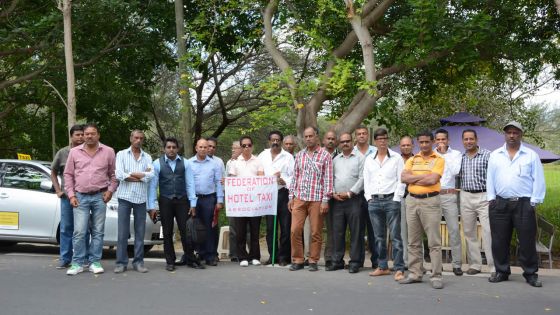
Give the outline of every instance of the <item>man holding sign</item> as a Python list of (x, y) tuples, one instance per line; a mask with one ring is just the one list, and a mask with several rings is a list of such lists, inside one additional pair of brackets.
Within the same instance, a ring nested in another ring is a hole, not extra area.
[(306, 217), (310, 216), (310, 220), (312, 237), (310, 249), (309, 271), (318, 271), (317, 263), (319, 259), (322, 242), (322, 233), (323, 217), (329, 210), (328, 202), (332, 195), (333, 187), (333, 176), (332, 159), (329, 153), (318, 145), (318, 130), (314, 127), (309, 127), (304, 130), (304, 140), (307, 147), (296, 155), (293, 179), (290, 188), (288, 207), (292, 214), (291, 242), (292, 258), (292, 264), (289, 270), (294, 271), (303, 269), (304, 257), (302, 242), (302, 235), (303, 227)]
[[(260, 265), (260, 256), (259, 233), (261, 216), (248, 217), (243, 215), (235, 220), (237, 236), (237, 252), (240, 262), (240, 266), (245, 267), (249, 266), (249, 260), (254, 265)], [(248, 136), (243, 136), (240, 140), (240, 144), (242, 148), (242, 152), (229, 171), (229, 176), (242, 177), (264, 176), (264, 171), (262, 164), (258, 158), (252, 154), (253, 148), (252, 138)], [(241, 198), (246, 203), (258, 202), (258, 200), (254, 200), (250, 194), (239, 194), (231, 197)], [(249, 253), (247, 253), (246, 245), (247, 229), (247, 223), (250, 227), (250, 232)], [(226, 187), (230, 184), (226, 180)]]

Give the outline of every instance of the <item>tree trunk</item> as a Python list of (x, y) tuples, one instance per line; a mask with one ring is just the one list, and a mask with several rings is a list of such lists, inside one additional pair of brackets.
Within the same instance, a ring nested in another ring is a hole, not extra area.
[(72, 0), (62, 0), (62, 4), (59, 0), (58, 6), (63, 14), (64, 36), (64, 45), (65, 59), (67, 82), (67, 112), (68, 130), (74, 125), (76, 124), (76, 107), (75, 84), (74, 63), (73, 59), (72, 38), (72, 29), (71, 14)]
[(178, 71), (180, 77), (179, 81), (179, 91), (182, 107), (181, 111), (183, 124), (182, 137), (184, 148), (184, 156), (189, 157), (193, 155), (192, 123), (192, 107), (189, 90), (182, 77), (186, 66), (183, 60), (183, 56), (185, 55), (185, 41), (184, 37), (185, 35), (184, 16), (183, 9), (184, 11), (183, 0), (175, 0), (175, 12), (176, 32), (177, 42), (178, 62), (179, 66)]

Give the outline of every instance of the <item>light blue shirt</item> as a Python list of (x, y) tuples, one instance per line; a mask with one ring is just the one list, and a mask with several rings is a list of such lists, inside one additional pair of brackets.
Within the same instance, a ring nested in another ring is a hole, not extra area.
[(196, 194), (201, 194), (205, 195), (209, 194), (216, 193), (218, 203), (223, 203), (224, 193), (220, 182), (222, 177), (222, 171), (221, 166), (208, 156), (202, 161), (198, 160), (196, 155), (189, 159), (194, 176), (195, 190)]
[[(152, 162), (153, 167), (154, 176), (149, 184), (148, 193), (147, 210), (155, 209), (155, 203), (157, 196), (157, 189), (159, 181), (160, 165), (159, 158)], [(194, 177), (192, 169), (191, 164), (188, 159), (184, 161), (185, 174), (185, 178), (187, 197), (190, 202), (190, 207), (196, 207), (197, 200), (195, 191), (194, 182)], [(165, 161), (170, 167), (174, 172), (176, 165), (177, 161), (182, 158), (178, 155), (176, 159), (174, 160), (169, 159), (167, 156), (164, 156)]]
[[(364, 157), (368, 157), (371, 154), (375, 154), (377, 152), (377, 148), (375, 146), (371, 145), (369, 145), (368, 149), (364, 155)], [(358, 147), (357, 145), (355, 146), (354, 147), (354, 151), (361, 152)]]
[[(151, 157), (142, 150), (141, 151), (138, 159), (135, 159), (134, 155), (130, 147), (129, 148), (118, 152), (116, 156), (116, 165), (115, 174), (119, 184), (116, 195), (118, 199), (122, 199), (137, 204), (145, 203), (147, 200), (147, 194), (148, 184), (154, 175)], [(131, 173), (143, 173), (144, 177), (139, 182), (127, 181), (125, 180), (129, 178)]]
[(487, 178), (487, 200), (493, 200), (498, 196), (505, 198), (522, 197), (530, 197), (530, 203), (542, 203), (544, 200), (546, 189), (543, 166), (538, 155), (532, 150), (521, 144), (520, 148), (511, 161), (504, 143), (504, 146), (491, 153), (488, 163)]

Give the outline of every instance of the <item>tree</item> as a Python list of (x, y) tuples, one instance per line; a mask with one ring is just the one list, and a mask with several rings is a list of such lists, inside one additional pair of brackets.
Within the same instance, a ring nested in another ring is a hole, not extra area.
[(75, 84), (74, 64), (72, 50), (72, 24), (71, 20), (72, 8), (72, 0), (58, 0), (58, 9), (62, 11), (63, 15), (64, 33), (64, 49), (66, 70), (67, 86), (67, 100), (66, 104), (67, 109), (68, 129), (69, 129), (76, 124), (76, 107)]
[[(291, 105), (297, 113), (297, 129), (300, 137), (305, 126), (317, 126), (317, 115), (327, 105), (338, 120), (335, 126), (336, 131), (351, 131), (367, 117), (381, 101), (394, 100), (403, 92), (416, 95), (429, 94), (442, 82), (458, 82), (482, 69), (487, 69), (497, 81), (503, 81), (510, 74), (520, 70), (530, 79), (535, 78), (544, 63), (555, 66), (556, 78), (560, 78), (558, 36), (560, 29), (552, 2), (523, 0), (509, 1), (456, 1), (410, 0), (404, 1), (384, 0), (344, 1), (344, 8), (341, 1), (325, 0), (291, 1), (268, 0), (263, 10), (263, 21), (265, 29), (264, 43), (267, 50), (285, 78), (284, 85), (291, 97)], [(302, 55), (313, 56), (304, 68), (295, 69), (285, 57), (285, 47), (298, 47)], [(315, 82), (303, 88), (299, 82)], [(280, 38), (288, 42), (281, 47), (278, 43)], [(297, 75), (303, 75), (305, 79), (298, 79)]]

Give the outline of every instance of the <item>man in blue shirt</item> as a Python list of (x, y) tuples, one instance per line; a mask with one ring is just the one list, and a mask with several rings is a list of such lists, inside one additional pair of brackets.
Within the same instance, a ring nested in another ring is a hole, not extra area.
[(197, 245), (197, 251), (201, 259), (205, 260), (206, 264), (212, 266), (217, 266), (216, 253), (217, 249), (216, 246), (215, 233), (213, 233), (213, 223), (217, 219), (218, 211), (222, 208), (224, 196), (221, 183), (222, 174), (222, 169), (220, 165), (213, 160), (207, 155), (208, 145), (208, 141), (204, 139), (199, 139), (196, 145), (196, 155), (192, 157), (189, 161), (193, 170), (196, 196), (197, 197), (196, 212), (198, 216), (206, 227), (207, 233), (206, 243)]
[(205, 269), (194, 255), (192, 246), (187, 242), (186, 231), (186, 223), (189, 215), (193, 217), (196, 213), (196, 206), (197, 200), (194, 187), (194, 178), (190, 162), (177, 154), (178, 150), (178, 141), (174, 138), (167, 138), (164, 142), (164, 148), (165, 154), (153, 162), (153, 166), (154, 176), (150, 182), (148, 194), (147, 210), (148, 208), (152, 219), (156, 219), (155, 205), (156, 195), (157, 197), (156, 189), (159, 183), (159, 207), (164, 240), (164, 253), (167, 265), (166, 266), (166, 271), (175, 271), (175, 261), (176, 257), (173, 242), (173, 236), (174, 218), (177, 222), (184, 253), (181, 263), (184, 263), (195, 269)]
[(510, 245), (513, 228), (517, 230), (519, 242), (519, 260), (523, 270), (523, 276), (532, 287), (541, 287), (542, 283), (538, 278), (538, 259), (536, 251), (536, 221), (535, 208), (537, 204), (543, 202), (546, 188), (543, 168), (538, 155), (521, 143), (523, 128), (520, 123), (513, 121), (504, 126), (505, 138), (506, 142), (504, 146), (494, 151), (489, 158), (487, 176), (487, 196), (489, 203), (489, 214), (492, 242), (492, 251), (496, 272), (489, 278), (489, 282), (495, 283), (508, 280), (510, 272), (509, 259)]

